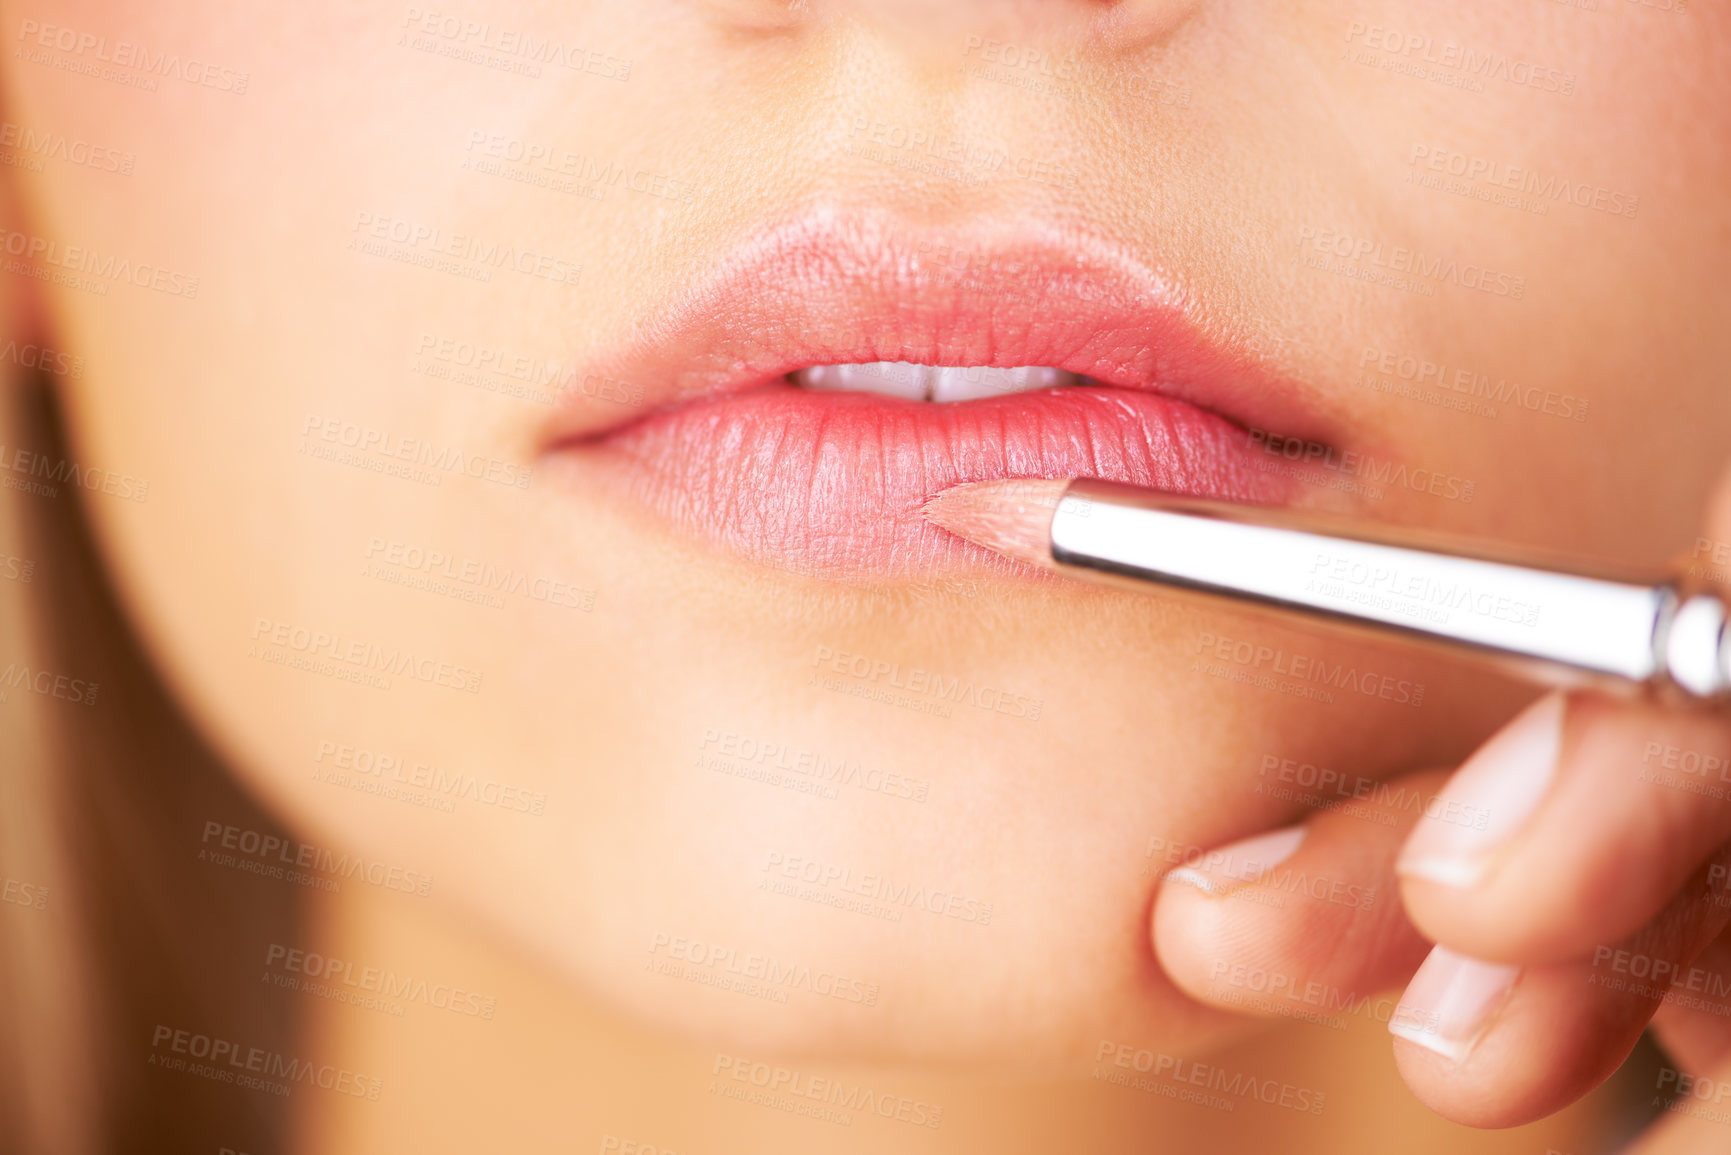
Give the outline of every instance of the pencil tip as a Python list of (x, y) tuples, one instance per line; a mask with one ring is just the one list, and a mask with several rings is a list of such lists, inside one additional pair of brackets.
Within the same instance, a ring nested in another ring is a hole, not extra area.
[(926, 518), (945, 530), (1004, 555), (1039, 566), (1051, 567), (1050, 526), (1057, 503), (1071, 482), (1066, 479), (1011, 479), (995, 481), (966, 483), (947, 488), (927, 500), (922, 510)]

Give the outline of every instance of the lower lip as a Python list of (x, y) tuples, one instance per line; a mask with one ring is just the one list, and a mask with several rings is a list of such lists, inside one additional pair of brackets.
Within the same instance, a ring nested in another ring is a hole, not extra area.
[(920, 508), (931, 495), (958, 483), (1013, 478), (1101, 478), (1186, 494), (1277, 505), (1290, 499), (1292, 482), (1259, 466), (1268, 461), (1239, 426), (1193, 406), (1145, 391), (1081, 385), (952, 404), (913, 402), (873, 394), (812, 391), (780, 382), (647, 417), (598, 440), (561, 446), (557, 451), (684, 532), (760, 563), (821, 576), (898, 572), (997, 557), (926, 522)]

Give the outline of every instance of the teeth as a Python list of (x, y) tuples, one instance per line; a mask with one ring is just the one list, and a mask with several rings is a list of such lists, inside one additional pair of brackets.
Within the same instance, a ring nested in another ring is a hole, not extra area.
[(932, 384), (931, 400), (938, 402), (962, 401), (1011, 393), (1037, 390), (1077, 384), (1081, 380), (1076, 375), (1048, 367), (1030, 366), (1010, 368), (978, 367), (934, 367), (929, 371)]
[(964, 367), (924, 365), (905, 362), (877, 362), (873, 363), (816, 366), (793, 373), (793, 383), (810, 389), (872, 392), (921, 401), (954, 402), (1078, 384), (1082, 379), (1075, 374), (1041, 365), (1009, 368), (977, 366)]
[(921, 401), (930, 399), (929, 377), (934, 367), (903, 362), (876, 362), (872, 363), (817, 366), (798, 371), (793, 378), (795, 383), (810, 389), (872, 392)]

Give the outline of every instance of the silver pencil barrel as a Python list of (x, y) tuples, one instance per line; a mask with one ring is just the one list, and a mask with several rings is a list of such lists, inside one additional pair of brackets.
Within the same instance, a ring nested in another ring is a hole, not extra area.
[(1494, 652), (1545, 672), (1557, 683), (1605, 679), (1674, 684), (1692, 696), (1714, 696), (1731, 688), (1723, 603), (1705, 593), (1682, 601), (1670, 585), (1631, 583), (1317, 531), (1303, 517), (1257, 508), (1169, 497), (1111, 483), (1083, 480), (1072, 483), (1056, 506), (1051, 527), (1052, 556), (1058, 565), (1222, 596), (1353, 625), (1389, 628), (1417, 638)]

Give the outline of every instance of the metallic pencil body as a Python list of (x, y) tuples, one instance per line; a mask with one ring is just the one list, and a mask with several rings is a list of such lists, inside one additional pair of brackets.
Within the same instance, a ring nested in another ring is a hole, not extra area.
[(1081, 480), (1071, 483), (1057, 503), (1051, 523), (1051, 554), (1059, 569), (1111, 575), (1140, 584), (1149, 582), (1496, 653), (1556, 682), (1613, 681), (1674, 685), (1693, 697), (1719, 696), (1731, 686), (1723, 602), (1708, 593), (1684, 598), (1673, 585), (1620, 581), (1352, 536), (1352, 528), (1282, 511), (1178, 498), (1111, 483)]

